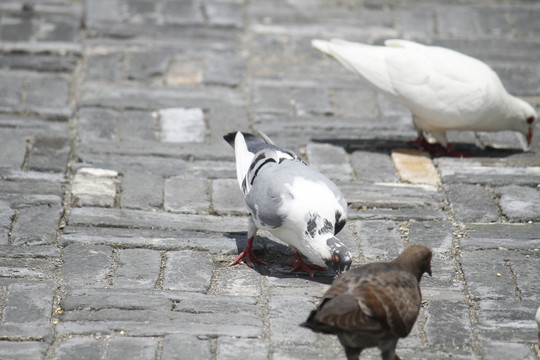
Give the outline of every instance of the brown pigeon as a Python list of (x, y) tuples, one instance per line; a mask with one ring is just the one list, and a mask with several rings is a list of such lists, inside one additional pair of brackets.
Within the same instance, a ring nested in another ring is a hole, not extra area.
[(363, 348), (378, 347), (382, 352), (382, 360), (400, 360), (395, 351), (398, 339), (409, 334), (417, 318), (421, 304), (421, 294), (419, 283), (424, 273), (431, 275), (431, 263), (432, 253), (429, 248), (419, 245), (412, 245), (403, 251), (397, 258), (390, 262), (374, 263), (364, 265), (346, 272), (336, 279), (326, 293), (317, 309), (311, 312), (306, 322), (300, 325), (318, 332), (336, 335), (344, 348), (348, 360), (358, 360)]

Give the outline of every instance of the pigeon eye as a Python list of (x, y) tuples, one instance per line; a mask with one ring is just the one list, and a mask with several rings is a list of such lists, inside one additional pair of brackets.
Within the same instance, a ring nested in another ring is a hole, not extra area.
[(332, 257), (332, 261), (335, 263), (340, 263), (340, 256), (336, 254), (333, 254)]
[(531, 125), (534, 121), (536, 119), (532, 116), (528, 117), (526, 120), (527, 124)]

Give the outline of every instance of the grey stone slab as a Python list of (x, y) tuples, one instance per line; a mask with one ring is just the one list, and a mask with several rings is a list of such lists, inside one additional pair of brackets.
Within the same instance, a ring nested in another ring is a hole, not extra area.
[(157, 140), (157, 118), (151, 112), (135, 111), (125, 111), (118, 114), (118, 137), (120, 141), (143, 140), (153, 141)]
[(164, 208), (168, 211), (190, 213), (208, 213), (210, 208), (209, 184), (207, 179), (201, 178), (187, 178), (183, 176), (170, 178), (165, 180), (164, 185)]
[[(39, 106), (51, 108), (67, 106), (69, 95), (69, 83), (67, 79), (57, 76), (46, 76), (32, 77), (34, 76), (28, 78), (28, 82), (26, 86), (25, 99), (28, 104), (32, 106)], [(49, 91), (42, 91), (45, 87)]]
[[(339, 359), (345, 356), (343, 349), (339, 344), (336, 336), (332, 335), (326, 335), (325, 337), (330, 338), (335, 341), (329, 346), (326, 341), (323, 345), (316, 346), (321, 343), (321, 339), (316, 342), (311, 344), (282, 344), (273, 350), (273, 360), (312, 360), (321, 359), (321, 357), (332, 359)], [(366, 357), (365, 356), (363, 351), (362, 358)], [(376, 360), (376, 357), (372, 358)]]
[(516, 278), (516, 282), (522, 299), (527, 299), (540, 300), (540, 287), (536, 281), (529, 281), (538, 275), (538, 269), (540, 269), (540, 258), (527, 255), (510, 259), (509, 263), (513, 273)]
[(172, 251), (167, 253), (167, 263), (164, 274), (163, 289), (200, 292), (206, 292), (210, 285), (213, 267), (212, 257), (208, 253), (204, 252), (190, 251), (187, 250), (183, 251)]
[(479, 308), (476, 312), (478, 321), (473, 328), (479, 335), (479, 339), (483, 341), (512, 343), (516, 342), (525, 343), (537, 343), (537, 327), (533, 319), (538, 305), (536, 301), (528, 301), (508, 300), (492, 300), (480, 301)]
[(516, 295), (516, 290), (510, 273), (505, 263), (505, 252), (487, 251), (481, 252), (466, 252), (462, 254), (461, 264), (468, 290), (471, 297), (482, 299), (513, 299)]
[(356, 228), (358, 236), (360, 239), (361, 253), (368, 261), (383, 260), (389, 260), (398, 256), (403, 249), (403, 240), (402, 242), (399, 226), (393, 221), (355, 221)]
[(173, 303), (168, 297), (168, 293), (146, 289), (122, 289), (75, 288), (68, 292), (66, 296), (61, 299), (61, 308), (66, 312), (75, 312), (84, 310), (93, 311), (106, 309), (123, 310), (142, 310), (169, 311), (172, 307)]
[(27, 143), (26, 140), (19, 131), (11, 129), (0, 129), (0, 140), (4, 146), (3, 145), (3, 150), (0, 154), (0, 160), (3, 166), (12, 168), (17, 169), (21, 169), (25, 160), (26, 150)]
[(345, 150), (341, 147), (328, 144), (308, 144), (306, 151), (310, 166), (312, 166), (336, 182), (349, 181), (352, 177), (352, 170)]
[[(32, 170), (45, 171), (53, 171), (64, 172), (66, 168), (71, 147), (71, 143), (70, 139), (66, 137), (48, 136), (41, 136), (36, 137), (29, 155), (28, 164), (28, 168)], [(67, 136), (67, 126), (64, 130)]]
[(417, 6), (419, 7), (412, 7), (404, 10), (401, 14), (401, 25), (403, 33), (407, 36), (423, 39), (429, 38), (433, 34), (435, 29), (433, 10), (426, 7)]
[(146, 360), (155, 359), (158, 348), (158, 338), (113, 337), (108, 345), (105, 359), (109, 360), (130, 359), (135, 359)]
[(212, 210), (218, 214), (231, 215), (240, 214), (247, 215), (249, 212), (246, 207), (245, 202), (236, 179), (217, 179), (212, 181)]
[(44, 205), (40, 206), (30, 207), (21, 209), (16, 221), (13, 227), (11, 237), (12, 244), (16, 245), (29, 244), (36, 245), (51, 244), (55, 242), (56, 238), (58, 224), (64, 209), (59, 206), (54, 206)]
[(356, 179), (361, 182), (374, 183), (387, 182), (392, 183), (398, 180), (393, 163), (389, 154), (376, 152), (364, 151), (355, 151), (350, 154), (351, 160), (351, 164), (353, 168)]
[(12, 226), (12, 221), (15, 215), (14, 209), (1, 207), (0, 210), (0, 246), (7, 245), (9, 241), (9, 236)]
[(224, 294), (238, 296), (261, 296), (263, 289), (261, 282), (260, 274), (247, 266), (238, 265), (233, 267), (228, 267), (216, 269), (213, 274), (212, 287), (216, 289), (220, 294)]
[(372, 208), (376, 209), (385, 208), (396, 209), (413, 208), (420, 212), (422, 208), (428, 208), (432, 212), (442, 207), (443, 203), (443, 196), (433, 187), (419, 185), (397, 184), (388, 183), (384, 184), (362, 184), (342, 183), (339, 186), (349, 204), (349, 207), (353, 209)]
[(77, 42), (79, 38), (80, 18), (66, 16), (62, 14), (49, 14), (46, 16), (42, 17), (39, 30), (36, 37), (37, 41), (66, 42)]
[(8, 106), (17, 105), (22, 102), (22, 92), (23, 88), (24, 80), (21, 76), (15, 75), (7, 75), (2, 76), (3, 80), (0, 86), (0, 106)]
[(323, 88), (313, 87), (300, 87), (293, 89), (292, 94), (293, 102), (297, 116), (305, 116), (309, 114), (324, 115), (333, 115), (333, 109), (330, 100), (329, 92)]
[(274, 295), (269, 297), (269, 310), (270, 338), (274, 344), (290, 343), (301, 344), (306, 344), (315, 342), (317, 338), (317, 334), (306, 328), (299, 327), (299, 324), (305, 321), (311, 310), (315, 308), (313, 298), (306, 296)]
[(354, 118), (357, 121), (363, 121), (360, 119), (374, 117), (378, 115), (378, 111), (376, 97), (376, 92), (372, 89), (365, 87), (359, 87), (361, 88), (349, 89), (334, 89), (332, 93), (333, 95), (332, 100), (335, 106), (337, 115), (341, 116)]
[(494, 199), (488, 190), (479, 186), (468, 184), (460, 184), (458, 185), (446, 185), (445, 190), (455, 218), (459, 221), (466, 222), (479, 222), (484, 223), (497, 221), (499, 216), (497, 207)]
[(49, 345), (45, 343), (37, 341), (0, 341), (0, 358), (7, 360), (34, 360), (43, 359), (47, 351)]
[(107, 277), (110, 269), (112, 258), (112, 247), (101, 245), (93, 245), (71, 244), (64, 248), (63, 253), (63, 258), (62, 275), (64, 279), (64, 283), (65, 287), (71, 289), (79, 287), (106, 287), (109, 283)]
[(1, 326), (5, 324), (33, 325), (48, 328), (52, 310), (53, 299), (55, 288), (52, 283), (45, 282), (41, 283), (27, 282), (17, 282), (7, 286), (7, 293), (4, 300)]
[(507, 15), (507, 8), (503, 7), (496, 7), (482, 6), (474, 9), (479, 32), (481, 35), (501, 37), (510, 37), (512, 33), (512, 28), (509, 22), (509, 19)]
[(471, 345), (473, 336), (469, 316), (469, 305), (465, 302), (453, 302), (442, 300), (430, 301), (426, 310), (427, 318), (424, 329), (429, 344), (433, 346), (452, 348), (464, 348)]
[(167, 69), (172, 58), (171, 55), (163, 52), (153, 51), (154, 52), (135, 53), (131, 54), (128, 61), (129, 65), (127, 73), (128, 79), (139, 81), (142, 80), (150, 80), (155, 77), (159, 76), (163, 76)]
[(7, 68), (15, 70), (47, 71), (54, 72), (72, 72), (77, 64), (78, 57), (71, 55), (63, 56), (59, 56), (52, 54), (48, 54), (40, 55), (36, 54), (29, 56), (26, 54), (8, 54), (4, 53), (0, 60), (0, 68)]
[(204, 118), (205, 116), (201, 108), (166, 108), (159, 111), (161, 135), (161, 141), (169, 143), (188, 143), (192, 142), (199, 143), (205, 141), (205, 137), (206, 127)]
[(111, 53), (107, 54), (97, 54), (89, 55), (87, 59), (87, 67), (85, 73), (85, 79), (88, 81), (100, 80), (111, 81), (118, 81), (124, 78), (124, 54), (120, 53)]
[(495, 189), (500, 196), (499, 204), (504, 215), (512, 222), (519, 221), (536, 221), (540, 220), (540, 192), (538, 189), (522, 186), (510, 185)]
[(424, 245), (428, 247), (437, 254), (442, 255), (452, 250), (452, 224), (446, 221), (436, 222), (429, 221), (427, 222), (411, 222), (409, 228), (409, 242), (412, 243)]
[(177, 231), (183, 230), (204, 231), (223, 233), (245, 232), (247, 229), (247, 218), (239, 217), (204, 215), (179, 214), (122, 209), (123, 210), (115, 209), (90, 207), (86, 208), (73, 208), (68, 221), (70, 225), (99, 226), (134, 228), (173, 229)]
[(126, 249), (119, 250), (118, 261), (119, 266), (114, 275), (113, 284), (113, 288), (142, 288), (153, 289), (158, 279), (161, 265), (161, 257), (159, 252), (154, 250), (140, 249)]
[(250, 339), (226, 337), (220, 337), (217, 342), (216, 355), (216, 359), (220, 360), (238, 358), (243, 358), (248, 354), (249, 358), (255, 360), (265, 360), (268, 358), (269, 350), (269, 344), (260, 339)]
[(52, 359), (57, 360), (63, 360), (79, 358), (80, 359), (97, 360), (101, 359), (105, 351), (105, 344), (99, 340), (89, 337), (68, 337), (59, 343), (54, 352)]
[[(220, 85), (233, 87), (241, 85), (246, 69), (246, 61), (244, 58), (236, 57), (227, 57), (219, 56), (221, 57), (212, 58), (204, 76), (204, 83), (211, 85)], [(235, 4), (221, 4), (224, 5), (237, 5)], [(213, 5), (219, 5), (214, 3)]]
[(372, 209), (349, 209), (348, 214), (349, 219), (378, 220), (386, 220), (390, 219), (396, 221), (407, 221), (411, 220), (424, 221), (441, 221), (447, 219), (447, 214), (439, 210), (428, 208), (400, 208), (396, 209), (386, 208), (374, 208)]
[(438, 33), (444, 36), (458, 37), (461, 36), (470, 36), (477, 33), (477, 25), (474, 16), (474, 12), (467, 6), (442, 5), (444, 6), (437, 6), (435, 9), (437, 24), (437, 29)]
[(109, 109), (99, 108), (95, 108), (83, 108), (79, 110), (78, 115), (77, 128), (78, 126), (78, 134), (82, 142), (94, 140), (114, 140), (116, 137), (116, 119), (117, 115), (115, 111)]
[(271, 295), (305, 296), (311, 296), (317, 298), (321, 298), (328, 288), (333, 279), (328, 277), (328, 280), (319, 278), (319, 281), (313, 281), (310, 279), (298, 277), (290, 277), (268, 276), (266, 280)]
[(179, 2), (173, 1), (169, 1), (165, 2), (163, 9), (165, 20), (168, 23), (178, 25), (199, 25), (204, 23), (204, 19), (200, 8), (198, 5), (198, 3), (192, 0)]
[(533, 223), (531, 224), (471, 224), (467, 226), (467, 231), (466, 236), (461, 239), (461, 247), (467, 249), (497, 249), (501, 247), (509, 249), (518, 249), (527, 250), (540, 248), (540, 224)]
[(527, 344), (517, 343), (511, 343), (504, 341), (495, 342), (490, 340), (486, 340), (480, 344), (480, 345), (483, 356), (487, 359), (505, 359), (511, 358), (527, 360), (533, 360), (537, 358), (533, 353), (530, 348)]
[(238, 293), (230, 295), (225, 294), (213, 295), (190, 293), (175, 293), (170, 295), (179, 303), (175, 303), (174, 311), (177, 311), (196, 314), (236, 314), (240, 315), (245, 313), (262, 316), (262, 310), (261, 306), (257, 305), (257, 297)]
[(0, 38), (4, 41), (11, 41), (16, 42), (29, 41), (32, 37), (37, 26), (37, 25), (32, 19), (32, 18), (20, 16), (7, 16), (2, 19), (2, 24), (0, 28)]
[(152, 173), (144, 171), (130, 171), (128, 172), (124, 172), (122, 179), (122, 190), (120, 202), (121, 207), (148, 210), (155, 208), (161, 208), (163, 205), (163, 186), (164, 180), (162, 176)]
[(201, 359), (206, 359), (211, 358), (211, 350), (210, 339), (205, 337), (200, 337), (184, 334), (177, 334), (173, 335), (168, 335), (164, 337), (163, 342), (161, 360), (178, 360)]
[(292, 113), (290, 88), (286, 87), (256, 86), (253, 90), (253, 104), (255, 112), (264, 113), (268, 113), (284, 115), (291, 115)]
[(0, 253), (2, 257), (7, 258), (26, 258), (24, 257), (39, 259), (52, 259), (60, 257), (60, 250), (55, 246), (16, 246), (12, 245), (2, 244), (0, 247)]
[(212, 26), (226, 27), (243, 28), (243, 15), (242, 8), (240, 3), (214, 2), (205, 2), (205, 8), (206, 14), (208, 18), (208, 24)]

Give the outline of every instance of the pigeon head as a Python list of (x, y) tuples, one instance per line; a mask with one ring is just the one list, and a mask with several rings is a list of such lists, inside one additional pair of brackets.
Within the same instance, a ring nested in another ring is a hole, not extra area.
[(432, 275), (431, 269), (431, 265), (432, 253), (430, 249), (424, 246), (420, 245), (411, 245), (404, 250), (397, 258), (392, 261), (395, 264), (410, 272), (417, 278), (419, 283), (423, 274), (426, 273)]
[(350, 267), (352, 262), (352, 258), (351, 254), (345, 245), (341, 241), (334, 237), (330, 237), (326, 242), (328, 247), (330, 251), (330, 259), (324, 259), (327, 268), (337, 273), (338, 275), (342, 272), (347, 271)]

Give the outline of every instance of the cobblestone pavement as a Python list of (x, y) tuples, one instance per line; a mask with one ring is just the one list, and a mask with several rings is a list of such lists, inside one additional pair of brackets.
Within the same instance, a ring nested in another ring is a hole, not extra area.
[[(499, 73), (508, 90), (540, 107), (540, 2), (471, 1), (342, 0), (2, 0), (0, 4), (0, 359), (339, 359), (345, 356), (335, 337), (318, 335), (299, 327), (332, 279), (322, 272), (313, 277), (287, 274), (288, 248), (261, 232), (255, 249), (268, 266), (226, 266), (246, 243), (247, 217), (236, 182), (233, 152), (221, 137), (228, 131), (258, 129), (296, 152), (339, 184), (349, 203), (350, 219), (340, 236), (353, 252), (355, 264), (392, 258), (410, 243), (423, 243), (434, 249), (433, 276), (422, 281), (425, 302), (412, 334), (397, 345), (403, 359), (540, 359), (533, 313), (540, 302), (539, 276), (540, 270), (540, 125), (531, 152), (523, 153), (514, 133), (479, 134), (487, 149), (479, 150), (473, 133), (450, 133), (450, 141), (474, 156), (464, 159), (432, 158), (406, 147), (404, 141), (415, 137), (410, 114), (310, 46), (310, 39), (337, 37), (375, 43), (394, 36), (450, 47), (486, 61)], [(375, 349), (362, 358), (379, 359)]]

